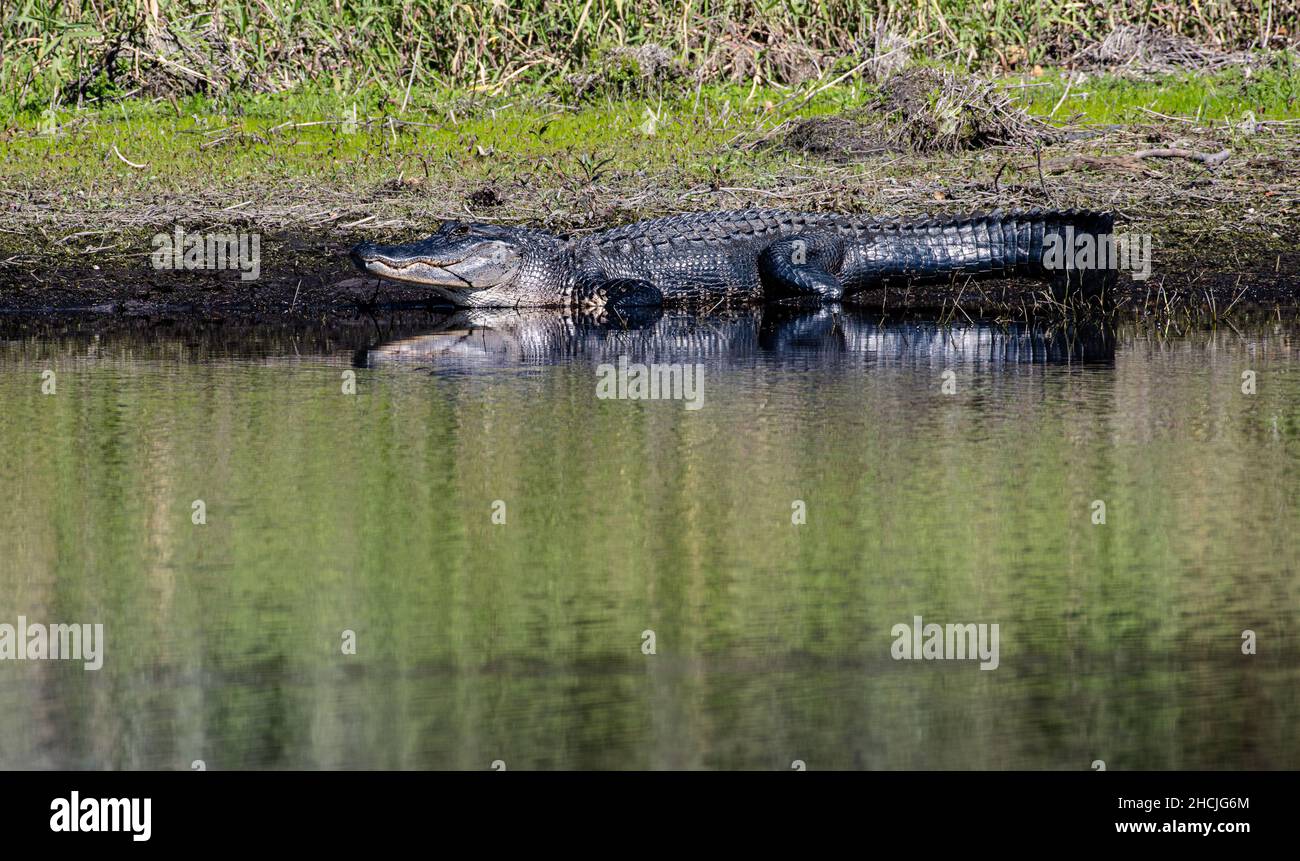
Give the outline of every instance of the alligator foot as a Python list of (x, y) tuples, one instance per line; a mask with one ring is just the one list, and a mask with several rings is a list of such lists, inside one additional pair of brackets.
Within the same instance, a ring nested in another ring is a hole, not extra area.
[(581, 298), (577, 304), (579, 311), (590, 312), (603, 310), (614, 311), (642, 307), (663, 305), (663, 294), (649, 282), (641, 279), (613, 279), (601, 282), (591, 289), (580, 294)]

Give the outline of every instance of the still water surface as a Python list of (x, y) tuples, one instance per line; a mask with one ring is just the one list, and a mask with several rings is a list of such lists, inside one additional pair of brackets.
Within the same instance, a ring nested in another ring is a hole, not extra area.
[[(459, 318), (348, 341), (252, 330), (221, 338), (156, 331), (0, 340), (0, 621), (103, 623), (107, 635), (103, 669), (87, 673), (78, 662), (0, 660), (0, 767), (7, 768), (263, 768), (489, 768), (784, 769), (801, 759), (812, 769), (1056, 768), (1300, 768), (1300, 362), (1295, 329), (1275, 322), (1177, 334), (1121, 325), (1111, 338), (962, 324), (879, 323), (856, 315), (757, 313), (705, 318), (670, 315), (611, 330), (537, 315)], [(926, 622), (999, 624), (999, 669), (982, 672), (973, 661), (893, 661), (891, 628), (921, 615)], [(700, 363), (703, 404), (596, 398), (598, 363), (636, 361)], [(1245, 629), (1256, 632), (1258, 655), (1241, 654)], [(42, 371), (54, 370), (55, 393), (42, 394)], [(343, 631), (355, 632), (356, 655), (343, 654)], [(796, 499), (806, 506), (806, 524), (791, 524)], [(1242, 393), (1244, 371), (1255, 371), (1255, 394)], [(195, 500), (203, 500), (207, 523), (193, 524)]]

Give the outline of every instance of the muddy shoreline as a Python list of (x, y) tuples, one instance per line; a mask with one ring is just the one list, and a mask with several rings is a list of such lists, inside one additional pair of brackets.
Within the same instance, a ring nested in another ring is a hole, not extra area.
[[(467, 95), (430, 90), (414, 103), (362, 105), (339, 94), (255, 99), (236, 110), (222, 99), (182, 106), (157, 100), (82, 107), (41, 123), (30, 117), (0, 133), (0, 310), (4, 317), (250, 319), (270, 323), (447, 307), (433, 291), (381, 282), (354, 271), (346, 252), (359, 241), (410, 241), (452, 218), (578, 235), (669, 214), (763, 208), (907, 218), (939, 218), (996, 211), (1089, 209), (1114, 213), (1117, 231), (1149, 240), (1151, 278), (1138, 282), (1123, 274), (1112, 298), (1116, 311), (1150, 317), (1220, 316), (1249, 307), (1283, 310), (1299, 304), (1300, 114), (1291, 53), (1233, 54), (1119, 29), (1066, 70), (1027, 69), (991, 77), (894, 58), (885, 70), (862, 66), (803, 88), (752, 84), (748, 89), (663, 82), (600, 99), (560, 88)], [(894, 284), (845, 301), (879, 313), (1024, 321), (1061, 315), (1044, 284), (1032, 281), (976, 282), (959, 279), (936, 286)], [(153, 240), (174, 234), (240, 235), (259, 242), (256, 279), (244, 281), (237, 267), (213, 270), (158, 269), (151, 258)], [(1142, 57), (1158, 66), (1138, 74)]]
[[(413, 311), (446, 312), (450, 307), (432, 291), (379, 281), (356, 272), (346, 254), (360, 236), (321, 233), (304, 235), (270, 234), (263, 238), (260, 271), (256, 280), (243, 280), (238, 269), (189, 271), (153, 268), (147, 252), (89, 262), (65, 258), (0, 267), (0, 317), (8, 329), (24, 319), (80, 320), (80, 326), (108, 325), (111, 319), (147, 318), (198, 321), (232, 318), (259, 324), (346, 319), (367, 314)], [(1139, 282), (1122, 273), (1114, 293), (1115, 309), (1129, 316), (1218, 316), (1243, 309), (1270, 309), (1281, 315), (1300, 306), (1295, 273), (1300, 272), (1300, 249), (1270, 245), (1240, 246), (1233, 260), (1224, 260), (1212, 249), (1184, 248), (1174, 261), (1157, 259), (1151, 278)], [(843, 303), (889, 316), (926, 315), (1028, 321), (1060, 317), (1042, 282), (1031, 280), (958, 281), (939, 285), (896, 284), (852, 297)]]
[[(1094, 208), (1115, 213), (1116, 231), (1151, 236), (1152, 278), (1140, 282), (1121, 276), (1114, 304), (1131, 313), (1156, 316), (1217, 315), (1250, 305), (1278, 309), (1296, 306), (1300, 256), (1293, 239), (1300, 226), (1300, 125), (1275, 124), (1247, 136), (1231, 127), (1170, 122), (1064, 130), (1036, 156), (1028, 146), (997, 146), (946, 154), (838, 155), (789, 150), (763, 156), (759, 142), (784, 140), (779, 125), (766, 134), (746, 126), (723, 152), (730, 166), (702, 176), (699, 162), (660, 167), (535, 165), (520, 155), (490, 158), (498, 164), (490, 179), (463, 169), (466, 156), (428, 162), (415, 177), (403, 172), (373, 185), (359, 180), (263, 178), (239, 188), (220, 178), (199, 188), (184, 174), (166, 189), (134, 169), (86, 187), (54, 174), (14, 189), (0, 212), (0, 315), (162, 316), (204, 320), (236, 315), (264, 320), (345, 317), (364, 310), (445, 307), (435, 293), (361, 277), (346, 255), (361, 240), (406, 241), (430, 234), (443, 219), (454, 218), (580, 234), (674, 213), (763, 207), (895, 217), (940, 217), (997, 210)], [(929, 314), (1026, 320), (1056, 312), (1040, 283), (1016, 281), (891, 288), (852, 299), (885, 314)], [(255, 235), (260, 243), (258, 279), (242, 281), (239, 271), (154, 269), (150, 239), (176, 231)], [(1209, 167), (1187, 158), (1135, 160), (1131, 154), (1157, 145), (1231, 155)], [(795, 126), (806, 131), (812, 122), (843, 144), (846, 122), (870, 138), (878, 126), (837, 113)], [(678, 152), (679, 145), (645, 137), (663, 152)], [(239, 156), (241, 164), (262, 155), (250, 151)]]

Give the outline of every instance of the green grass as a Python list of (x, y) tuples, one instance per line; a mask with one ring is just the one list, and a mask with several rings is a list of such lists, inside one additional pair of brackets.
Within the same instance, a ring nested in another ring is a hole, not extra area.
[[(175, 110), (171, 105), (134, 101), (90, 111), (61, 111), (52, 134), (40, 134), (44, 117), (27, 113), (14, 118), (14, 137), (0, 145), (0, 165), (10, 179), (45, 177), (64, 187), (91, 183), (107, 174), (164, 183), (219, 176), (226, 182), (254, 181), (260, 184), (280, 178), (309, 177), (332, 182), (369, 181), (405, 170), (408, 176), (435, 174), (452, 162), (481, 175), (526, 173), (556, 158), (589, 180), (607, 168), (657, 168), (688, 161), (707, 165), (725, 142), (764, 117), (763, 103), (778, 95), (762, 91), (748, 102), (739, 88), (721, 86), (703, 91), (699, 100), (606, 102), (571, 111), (558, 111), (538, 101), (470, 105), (453, 92), (423, 95), (404, 113), (381, 109), (382, 95), (372, 90), (348, 99), (328, 91), (242, 97), (234, 103), (194, 97)], [(136, 172), (110, 154), (114, 145), (129, 160), (149, 166)], [(652, 135), (644, 133), (648, 110), (659, 116)], [(348, 122), (355, 104), (357, 124)]]
[[(413, 91), (405, 112), (389, 102), (382, 88), (371, 87), (350, 95), (325, 87), (303, 88), (290, 93), (185, 98), (174, 103), (136, 99), (98, 108), (40, 113), (28, 110), (10, 116), (8, 140), (0, 142), (0, 165), (10, 179), (46, 180), (65, 187), (89, 184), (108, 175), (165, 184), (219, 176), (228, 183), (308, 176), (331, 182), (370, 181), (398, 174), (429, 177), (451, 165), (480, 176), (520, 177), (554, 162), (588, 180), (605, 171), (691, 166), (706, 181), (711, 173), (759, 170), (765, 156), (742, 157), (726, 144), (738, 135), (760, 132), (791, 116), (815, 115), (863, 106), (877, 94), (873, 85), (857, 83), (829, 89), (802, 105), (785, 89), (718, 84), (657, 99), (597, 100), (573, 109), (560, 108), (539, 87), (510, 96), (474, 97), (462, 90)], [(1145, 82), (1101, 77), (1074, 85), (1052, 120), (1108, 123), (1151, 122), (1152, 113), (1234, 123), (1249, 113), (1261, 121), (1300, 118), (1300, 82), (1284, 70), (1266, 70), (1246, 79), (1239, 71)], [(1024, 88), (1007, 81), (1031, 114), (1047, 117), (1065, 93), (1065, 76), (1051, 70)], [(111, 154), (115, 145), (123, 157), (148, 168), (133, 171)], [(347, 123), (355, 107), (357, 124)]]
[[(1279, 61), (1275, 66), (1246, 75), (1237, 68), (1211, 75), (1182, 74), (1149, 81), (1112, 77), (1092, 78), (1071, 86), (1069, 94), (1052, 119), (1059, 121), (1074, 119), (1080, 122), (1115, 123), (1151, 120), (1151, 112), (1168, 116), (1189, 117), (1205, 121), (1239, 121), (1251, 113), (1259, 120), (1279, 120), (1300, 117), (1300, 75), (1292, 65)], [(1050, 73), (1044, 76), (1048, 86), (1026, 88), (1027, 110), (1036, 115), (1049, 116), (1065, 94), (1066, 74)]]

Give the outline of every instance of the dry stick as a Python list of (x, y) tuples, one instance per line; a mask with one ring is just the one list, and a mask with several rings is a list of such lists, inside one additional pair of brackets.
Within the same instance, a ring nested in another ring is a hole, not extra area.
[(1198, 161), (1209, 166), (1214, 166), (1222, 163), (1230, 157), (1231, 151), (1226, 149), (1216, 153), (1207, 153), (1177, 148), (1154, 149), (1142, 150), (1133, 154), (1132, 158), (1142, 159), (1149, 158), (1180, 158)]
[(575, 25), (574, 34), (569, 44), (570, 49), (574, 46), (582, 35), (582, 29), (586, 22), (592, 5), (592, 0), (587, 0), (576, 26)]
[(176, 69), (192, 77), (206, 82), (215, 87), (219, 87), (219, 83), (208, 76), (175, 62), (161, 55), (149, 53), (133, 46), (127, 45), (123, 47), (130, 50), (137, 59), (141, 56), (159, 63)]
[(1052, 198), (1047, 189), (1043, 172), (1042, 163), (1042, 154), (1041, 147), (1037, 147), (1035, 150), (1038, 174), (1040, 181), (1040, 187), (1044, 196), (1050, 204), (1054, 205)]
[(995, 196), (999, 194), (999, 182), (1001, 177), (1007, 166), (1008, 162), (1003, 161), (993, 179), (993, 192)]
[[(1140, 169), (1142, 160), (1152, 158), (1180, 158), (1199, 162), (1209, 167), (1214, 167), (1226, 161), (1231, 156), (1231, 151), (1226, 149), (1216, 153), (1208, 153), (1176, 148), (1140, 150), (1130, 155), (1100, 156), (1076, 155), (1066, 159), (1055, 160), (1049, 163), (1049, 170), (1061, 171), (1083, 167), (1103, 168), (1115, 167), (1133, 170)], [(1041, 158), (1039, 168), (1041, 172)]]
[(407, 107), (413, 82), (418, 66), (422, 44), (423, 36), (421, 36), (415, 52), (411, 71), (399, 113), (404, 113)]
[(1148, 109), (1148, 108), (1139, 106), (1139, 109), (1145, 113), (1150, 114), (1159, 118), (1180, 122), (1191, 124), (1194, 124), (1194, 120), (1184, 117), (1171, 116)]
[(486, 85), (472, 88), (473, 91), (487, 91), (494, 95), (499, 94), (511, 80), (525, 71), (543, 62), (542, 60), (536, 60), (525, 64), (515, 69), (492, 85)]
[[(1246, 292), (1248, 288), (1241, 288), (1224, 313), (1225, 318), (1229, 314), (1241, 298)], [(1237, 283), (1235, 286), (1239, 285), (1241, 279), (1239, 275)]]
[(277, 132), (286, 128), (299, 128), (312, 126), (344, 124), (346, 120), (323, 120), (319, 121), (297, 122), (290, 121), (285, 122), (267, 129), (268, 134)]
[(148, 163), (139, 164), (132, 162), (124, 157), (120, 152), (115, 143), (112, 147), (112, 152), (117, 158), (130, 167), (136, 169), (147, 169)]
[(1073, 75), (1067, 78), (1067, 83), (1064, 92), (1050, 113), (1048, 118), (1051, 119), (1057, 112), (1068, 97), (1073, 83)]

